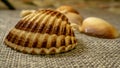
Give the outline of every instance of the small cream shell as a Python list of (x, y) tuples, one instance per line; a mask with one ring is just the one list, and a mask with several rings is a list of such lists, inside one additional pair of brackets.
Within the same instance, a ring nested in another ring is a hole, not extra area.
[(61, 13), (71, 12), (74, 13), (79, 14), (72, 6), (66, 5), (64, 5), (59, 7), (55, 10), (62, 12)]
[(20, 17), (24, 17), (36, 11), (34, 10), (23, 10), (22, 12), (21, 10)]
[(81, 27), (79, 27), (80, 32), (86, 33), (86, 34), (95, 36), (105, 38), (115, 38), (119, 36), (119, 34), (115, 27), (114, 27), (108, 22), (102, 19), (94, 17), (90, 17), (86, 18), (83, 22), (83, 23)]

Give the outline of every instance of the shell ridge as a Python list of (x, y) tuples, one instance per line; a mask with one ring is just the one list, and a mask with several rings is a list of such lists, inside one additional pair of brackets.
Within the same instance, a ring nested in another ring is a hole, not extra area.
[(56, 19), (55, 22), (58, 22), (53, 24), (53, 28), (50, 34), (54, 34), (52, 33), (57, 34), (58, 34), (60, 24), (61, 20), (62, 19)]
[[(34, 22), (39, 15), (40, 14), (36, 14), (33, 18), (32, 17), (30, 21), (27, 21), (31, 23), (29, 24), (28, 25), (24, 30), (28, 30), (28, 32), (32, 31), (32, 29), (36, 23), (37, 22)], [(23, 26), (23, 28), (24, 28), (24, 27)]]
[[(40, 14), (38, 14), (34, 17), (35, 18), (31, 20), (31, 24), (32, 23), (30, 28), (29, 29), (30, 32), (33, 32), (35, 27), (36, 26), (38, 22), (36, 22), (36, 18), (38, 18)], [(29, 25), (30, 25), (30, 24), (29, 23)]]
[(15, 40), (17, 32), (18, 33), (20, 32), (18, 31), (14, 31), (14, 30), (13, 28), (10, 32), (12, 35), (10, 39), (9, 40), (10, 42), (14, 42), (13, 43), (17, 41), (17, 39)]
[(39, 25), (41, 25), (41, 22), (42, 20), (45, 16), (45, 14), (41, 14), (37, 20), (36, 19), (37, 24), (36, 22), (36, 27), (34, 27), (34, 31), (32, 32), (38, 33), (39, 31), (39, 27), (40, 29)]
[(46, 29), (44, 33), (48, 33), (51, 34), (53, 26), (51, 25), (54, 25), (56, 19), (55, 15), (54, 17), (51, 17), (47, 25), (46, 24)]
[(44, 26), (46, 26), (42, 29), (44, 30), (40, 33), (46, 33), (47, 32), (47, 28), (49, 28), (48, 25), (49, 27), (49, 22), (52, 18), (50, 14), (48, 14), (45, 18), (44, 23), (45, 21), (44, 25), (45, 24)]
[[(22, 19), (22, 23), (17, 29), (23, 30), (27, 27), (29, 27), (27, 26), (31, 23), (27, 21), (31, 19), (31, 17), (35, 14), (31, 14), (30, 16), (29, 14), (29, 17), (23, 20)], [(27, 23), (26, 24), (26, 22), (27, 22)]]
[[(20, 46), (18, 47), (20, 48), (16, 47), (17, 50), (29, 53), (33, 52), (32, 51), (32, 49), (35, 53), (36, 54), (47, 54), (60, 53), (64, 47), (65, 50), (63, 52), (70, 50), (76, 46), (76, 44), (71, 44), (73, 45), (69, 45), (66, 47), (62, 46), (58, 48), (53, 47), (48, 49), (42, 48), (41, 49), (35, 48), (29, 48), (29, 51), (27, 47), (24, 47)], [(6, 44), (10, 44), (8, 45), (13, 48), (18, 45), (12, 43), (7, 40), (5, 40)], [(54, 50), (54, 52), (50, 52), (53, 50)], [(44, 52), (41, 51), (45, 50), (44, 51)], [(13, 45), (13, 46), (12, 47), (12, 45)], [(21, 48), (22, 48), (22, 49), (21, 50)]]
[(42, 45), (41, 43), (41, 48), (46, 48), (47, 46), (47, 41), (49, 40), (47, 40), (49, 36), (48, 34), (43, 34), (43, 36), (41, 38)]

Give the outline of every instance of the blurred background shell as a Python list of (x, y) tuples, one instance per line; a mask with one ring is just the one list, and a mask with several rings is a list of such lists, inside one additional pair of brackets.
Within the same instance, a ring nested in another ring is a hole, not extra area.
[(79, 27), (81, 27), (83, 19), (83, 16), (75, 9), (71, 6), (67, 5), (64, 5), (59, 7), (55, 10), (58, 11), (64, 14), (68, 19), (71, 24), (71, 25), (73, 28), (74, 29), (80, 30), (79, 29)]
[(9, 46), (10, 47), (15, 49), (26, 53), (39, 54), (51, 54), (64, 52), (68, 51), (72, 49), (76, 46), (76, 41), (74, 33), (67, 18), (61, 13), (57, 11), (54, 11), (49, 9), (45, 10), (45, 9), (43, 10), (37, 10), (31, 13), (25, 14), (22, 18), (11, 31), (10, 31), (5, 39), (5, 44)]
[(96, 17), (89, 17), (85, 19), (84, 19), (83, 23), (81, 27), (79, 27), (79, 31), (86, 34), (93, 36), (104, 38), (109, 38), (110, 39), (119, 37), (119, 31), (111, 24), (107, 21), (103, 19)]

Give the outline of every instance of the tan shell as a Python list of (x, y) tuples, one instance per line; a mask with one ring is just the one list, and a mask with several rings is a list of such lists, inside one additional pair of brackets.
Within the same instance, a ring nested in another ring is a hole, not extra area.
[(82, 25), (83, 18), (79, 15), (74, 13), (73, 13), (67, 13), (65, 14), (71, 24), (70, 24), (73, 28), (78, 29), (80, 28), (78, 27)]
[(83, 22), (82, 27), (78, 28), (80, 29), (80, 32), (86, 33), (86, 34), (95, 36), (105, 38), (115, 38), (119, 36), (119, 34), (115, 27), (114, 28), (111, 24), (104, 20), (99, 18), (93, 17), (90, 17), (86, 18)]
[(56, 11), (51, 10), (47, 10), (43, 9), (45, 10), (38, 10), (30, 14), (27, 14), (29, 15), (23, 17), (9, 33), (5, 39), (5, 44), (9, 46), (10, 47), (15, 49), (26, 53), (39, 54), (52, 54), (64, 52), (68, 51), (72, 49), (76, 46), (77, 43), (76, 42), (75, 36), (73, 30), (72, 30), (70, 25), (67, 19), (63, 14)]
[(72, 6), (64, 5), (59, 7), (55, 10), (62, 12), (60, 13), (64, 13), (71, 12), (74, 13), (78, 14), (80, 13), (76, 11)]
[(56, 9), (56, 10), (64, 14), (68, 19), (71, 24), (72, 27), (76, 29), (79, 29), (79, 26), (83, 25), (82, 24), (83, 18), (73, 7), (69, 6), (61, 6)]

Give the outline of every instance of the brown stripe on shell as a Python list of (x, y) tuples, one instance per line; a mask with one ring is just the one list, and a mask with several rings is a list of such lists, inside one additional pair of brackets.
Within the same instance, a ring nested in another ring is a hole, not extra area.
[(56, 47), (56, 42), (57, 36), (55, 35), (53, 35), (51, 45), (51, 47)]
[(27, 47), (33, 48), (32, 47), (32, 45), (34, 41), (33, 38), (34, 38), (34, 34), (32, 33), (28, 36), (30, 37), (27, 37), (29, 41), (29, 43)]
[(32, 26), (35, 24), (32, 22), (28, 22), (30, 23), (26, 28), (22, 27), (25, 29), (22, 30), (29, 31), (30, 31)]
[(56, 35), (52, 35), (48, 37), (48, 39), (47, 43), (46, 48), (55, 47), (56, 47)]
[(61, 39), (61, 46), (65, 46), (65, 36), (62, 36)]
[(63, 21), (63, 23), (61, 23), (59, 33), (59, 35), (64, 35), (65, 33), (64, 32), (67, 24), (66, 21)]
[(18, 40), (18, 36), (16, 35), (14, 35), (14, 37), (11, 42), (14, 43), (16, 43), (16, 40)]
[(77, 40), (74, 36), (74, 43), (77, 43)]
[(19, 27), (14, 27), (21, 30), (22, 30), (26, 28), (26, 25), (27, 27), (30, 23), (27, 21), (31, 19), (31, 17), (35, 14), (29, 14), (31, 15), (27, 15), (29, 16), (22, 19), (24, 20), (21, 20), (21, 25), (20, 23)]
[(29, 41), (28, 37), (24, 43), (24, 47), (28, 47), (29, 45), (30, 39)]
[(6, 38), (8, 39), (9, 42), (12, 37), (14, 35), (10, 32), (9, 32)]
[(69, 36), (75, 36), (73, 30), (71, 28), (71, 35)]
[[(32, 28), (31, 32), (37, 32), (40, 24), (38, 23), (40, 23), (39, 20), (40, 19), (41, 19), (40, 15), (39, 18), (34, 22), (37, 22), (33, 24), (35, 24)], [(46, 14), (48, 13), (50, 12), (46, 12)]]
[(70, 45), (71, 38), (69, 37), (71, 36), (67, 36), (66, 38), (65, 36), (65, 44), (66, 46)]
[(63, 31), (63, 35), (66, 35), (67, 29), (66, 31), (66, 26), (65, 26)]
[(43, 24), (44, 22), (43, 30), (41, 30), (41, 33), (48, 33), (52, 30), (50, 30), (52, 27), (51, 20), (53, 20), (50, 14), (54, 13), (52, 12), (48, 15), (46, 15), (46, 16), (42, 22)]
[(32, 47), (35, 48), (36, 48), (37, 44), (38, 46), (38, 41), (36, 39), (33, 43)]
[(57, 12), (56, 16), (57, 18), (61, 18), (63, 15), (61, 13)]
[(36, 33), (38, 31), (39, 23), (35, 23), (35, 24), (31, 31), (32, 32)]
[(62, 19), (64, 21), (68, 21), (67, 17), (66, 16), (62, 14), (61, 20)]
[[(48, 12), (45, 13), (45, 14), (41, 15), (41, 18), (42, 22), (37, 22), (39, 23), (38, 26), (37, 30), (34, 30), (34, 32), (37, 32), (42, 33), (43, 30), (47, 20), (46, 21), (46, 13), (50, 13)], [(33, 31), (32, 29), (30, 32)], [(34, 26), (33, 29), (35, 28)], [(44, 21), (44, 19), (45, 19), (45, 20)], [(29, 28), (28, 27), (28, 29), (29, 29)]]
[(38, 46), (37, 44), (36, 48), (41, 48), (41, 47), (43, 36), (42, 34), (38, 34), (38, 38), (37, 36), (38, 40)]
[[(9, 42), (13, 42), (16, 37), (16, 33), (17, 35), (19, 31), (14, 31), (14, 30), (13, 28), (10, 32), (12, 35), (9, 40)], [(17, 41), (16, 39), (15, 41)], [(17, 39), (18, 39), (18, 38), (17, 37)]]
[(48, 34), (52, 31), (52, 25), (48, 25), (48, 26), (45, 31), (45, 33), (49, 33)]
[(15, 26), (15, 28), (19, 28), (19, 25), (20, 27), (23, 23), (21, 19)]
[[(56, 16), (58, 18), (59, 18), (58, 15), (60, 15), (61, 14), (55, 11), (51, 15), (51, 16)], [(57, 14), (59, 14), (57, 15)], [(56, 15), (57, 15), (57, 16)]]
[(43, 30), (45, 25), (43, 22), (39, 27), (37, 32), (40, 33), (42, 33)]
[[(55, 22), (56, 18), (56, 16), (54, 16), (50, 18), (49, 19), (47, 23), (47, 24), (44, 29), (45, 31), (42, 33), (46, 33), (51, 34), (52, 30), (53, 32), (52, 28), (53, 30), (53, 26)], [(53, 12), (52, 12), (51, 15), (55, 13)], [(52, 33), (52, 35), (53, 34), (55, 33)]]
[(59, 36), (57, 38), (56, 47), (58, 47), (62, 46), (63, 41), (62, 43), (63, 38), (65, 38), (64, 35)]
[(50, 34), (58, 34), (59, 28), (59, 26), (53, 26), (53, 28)]
[(46, 10), (47, 14), (48, 16), (48, 14), (52, 15), (54, 12), (50, 10)]
[(55, 48), (51, 48), (50, 53), (53, 54), (57, 51), (56, 50)]
[(69, 44), (70, 46), (73, 42), (72, 43), (72, 38), (70, 38)]
[(33, 39), (32, 37), (33, 41), (32, 47), (35, 48), (37, 46), (38, 42), (38, 35), (39, 37), (38, 33), (34, 33), (33, 37), (34, 35)]
[(19, 45), (21, 46), (24, 46), (24, 41), (22, 37), (17, 37), (20, 39), (16, 39), (18, 40), (14, 43)]
[(66, 34), (67, 35), (71, 36), (71, 29), (70, 25), (67, 24), (66, 27), (66, 31), (67, 29)]
[(48, 35), (46, 34), (43, 35), (43, 36), (41, 48), (46, 48), (47, 46)]
[(39, 13), (42, 12), (44, 13), (49, 12), (53, 12), (48, 9), (38, 9), (38, 11), (37, 9), (35, 13)]
[(41, 50), (41, 54), (45, 54), (46, 52), (44, 48), (42, 49)]
[(24, 47), (28, 47), (30, 42), (30, 39), (29, 38), (31, 33), (29, 32), (22, 31), (23, 33), (22, 35), (21, 33), (21, 38), (22, 36), (24, 40), (23, 45)]

